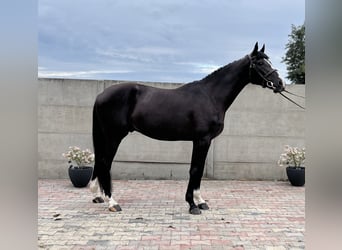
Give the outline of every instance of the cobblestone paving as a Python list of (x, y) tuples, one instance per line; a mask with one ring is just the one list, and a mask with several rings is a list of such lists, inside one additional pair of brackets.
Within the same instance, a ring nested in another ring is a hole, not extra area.
[(152, 249), (262, 249), (271, 250), (304, 249), (305, 203), (305, 187), (294, 187), (285, 182), (253, 181), (221, 181), (203, 180), (201, 191), (203, 198), (207, 200), (210, 210), (203, 211), (201, 215), (188, 215), (188, 206), (184, 199), (187, 181), (158, 180), (132, 181), (113, 181), (114, 196), (124, 211), (115, 213), (109, 212), (106, 204), (95, 204), (91, 202), (92, 196), (88, 188), (74, 188), (68, 180), (38, 180), (38, 249)]

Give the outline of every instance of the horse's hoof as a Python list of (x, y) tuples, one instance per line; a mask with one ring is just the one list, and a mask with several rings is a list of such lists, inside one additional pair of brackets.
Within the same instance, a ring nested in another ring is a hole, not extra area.
[(115, 205), (111, 207), (109, 207), (109, 211), (113, 212), (117, 212), (122, 211), (121, 207), (117, 204), (118, 205)]
[(190, 208), (189, 212), (191, 213), (189, 214), (197, 215), (201, 214), (201, 212), (199, 208), (200, 207), (195, 206), (191, 208)]
[(95, 203), (104, 203), (104, 199), (100, 197), (97, 197), (92, 200), (94, 204)]
[(207, 204), (205, 203), (200, 203), (202, 204), (198, 204), (199, 209), (204, 210), (208, 210), (209, 208)]

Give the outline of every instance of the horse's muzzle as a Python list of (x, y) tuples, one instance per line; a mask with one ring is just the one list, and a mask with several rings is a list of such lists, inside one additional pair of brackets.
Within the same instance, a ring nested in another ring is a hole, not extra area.
[(285, 88), (284, 81), (281, 79), (280, 79), (277, 85), (273, 85), (273, 92), (275, 93), (279, 93), (285, 90)]

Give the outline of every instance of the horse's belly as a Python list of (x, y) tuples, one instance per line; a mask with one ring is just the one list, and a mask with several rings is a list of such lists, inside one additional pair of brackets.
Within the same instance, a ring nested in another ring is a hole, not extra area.
[(167, 111), (162, 113), (147, 112), (143, 114), (133, 114), (132, 119), (132, 124), (135, 130), (149, 137), (160, 140), (192, 140), (194, 135), (194, 126), (190, 118), (183, 114), (173, 114)]
[(136, 130), (139, 132), (148, 137), (159, 140), (172, 141), (191, 141), (194, 139), (188, 134), (182, 134), (170, 133), (169, 131), (165, 131), (159, 130), (161, 131), (153, 131), (153, 132), (145, 130), (140, 130), (142, 131)]

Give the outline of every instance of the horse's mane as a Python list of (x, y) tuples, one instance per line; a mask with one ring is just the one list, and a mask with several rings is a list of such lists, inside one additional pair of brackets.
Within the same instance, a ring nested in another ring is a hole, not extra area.
[(235, 67), (242, 62), (245, 58), (244, 56), (243, 58), (236, 60), (226, 65), (219, 68), (202, 79), (202, 81), (208, 81), (213, 80), (213, 79), (222, 77), (222, 74), (227, 74), (231, 69), (231, 68)]

